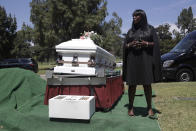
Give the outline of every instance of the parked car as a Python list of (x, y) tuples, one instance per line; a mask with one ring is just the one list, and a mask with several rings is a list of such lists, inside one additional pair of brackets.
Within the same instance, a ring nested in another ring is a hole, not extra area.
[(0, 61), (0, 68), (10, 68), (17, 67), (30, 70), (34, 71), (36, 74), (38, 71), (38, 65), (36, 61), (34, 59), (30, 58), (18, 58), (16, 59), (5, 59), (2, 61)]
[(196, 79), (196, 30), (186, 35), (171, 51), (167, 53), (162, 55), (161, 58), (163, 64), (162, 67), (163, 79), (169, 79), (179, 81), (192, 81)]

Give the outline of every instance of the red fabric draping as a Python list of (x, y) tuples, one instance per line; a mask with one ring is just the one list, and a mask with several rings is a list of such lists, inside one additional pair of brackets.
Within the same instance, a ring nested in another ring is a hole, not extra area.
[(124, 87), (121, 75), (117, 77), (111, 77), (106, 79), (106, 85), (101, 85), (97, 86), (93, 85), (88, 85), (70, 86), (65, 85), (67, 86), (48, 85), (46, 86), (46, 90), (45, 95), (44, 104), (48, 105), (48, 100), (53, 97), (59, 95), (77, 95), (90, 96), (91, 94), (91, 88), (95, 89), (94, 90), (94, 94), (96, 102), (96, 108), (111, 108), (113, 105), (124, 92)]

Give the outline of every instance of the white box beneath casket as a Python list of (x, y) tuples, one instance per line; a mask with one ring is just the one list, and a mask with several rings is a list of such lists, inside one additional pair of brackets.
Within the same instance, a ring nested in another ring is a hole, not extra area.
[(106, 70), (110, 71), (114, 69), (115, 62), (115, 58), (113, 55), (102, 48), (96, 45), (90, 38), (85, 38), (87, 39), (73, 39), (69, 41), (65, 42), (62, 43), (56, 46), (56, 52), (60, 55), (58, 56), (62, 56), (60, 63), (63, 65), (54, 67), (54, 73), (77, 74), (84, 75), (100, 75), (97, 73), (102, 72), (102, 73)]
[(59, 118), (74, 119), (78, 119), (89, 120), (94, 113), (95, 111), (95, 100), (94, 96), (85, 96), (67, 95), (59, 95), (50, 99), (49, 100), (49, 118)]

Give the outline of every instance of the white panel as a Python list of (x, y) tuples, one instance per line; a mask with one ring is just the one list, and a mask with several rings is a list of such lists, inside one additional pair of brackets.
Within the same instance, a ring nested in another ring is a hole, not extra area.
[(67, 95), (59, 95), (50, 99), (49, 100), (49, 117), (52, 118), (58, 118), (75, 119), (80, 119), (89, 120), (94, 113), (95, 111), (95, 100), (94, 96), (85, 96)]
[(89, 67), (69, 67), (61, 66), (57, 66), (55, 67), (54, 68), (54, 72), (57, 73), (61, 73), (74, 74), (78, 74), (91, 75), (95, 75), (95, 68)]

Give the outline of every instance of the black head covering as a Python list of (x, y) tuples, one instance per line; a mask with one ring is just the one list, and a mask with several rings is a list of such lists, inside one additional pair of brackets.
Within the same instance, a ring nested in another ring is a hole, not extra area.
[(141, 16), (141, 20), (136, 24), (135, 25), (133, 21), (132, 23), (132, 29), (133, 31), (139, 29), (140, 27), (143, 31), (144, 30), (146, 29), (148, 24), (146, 14), (142, 9), (138, 9), (134, 11), (132, 15), (133, 16), (139, 16), (137, 15)]

